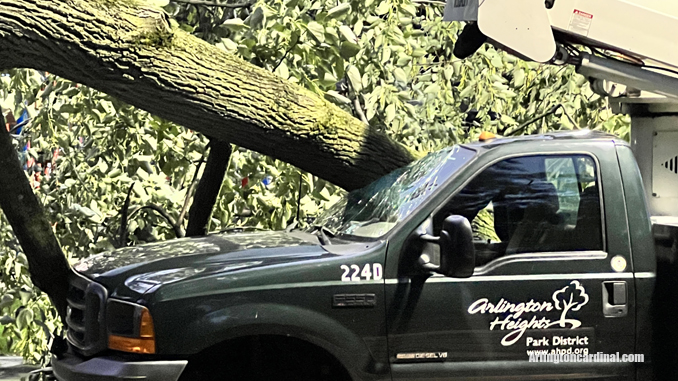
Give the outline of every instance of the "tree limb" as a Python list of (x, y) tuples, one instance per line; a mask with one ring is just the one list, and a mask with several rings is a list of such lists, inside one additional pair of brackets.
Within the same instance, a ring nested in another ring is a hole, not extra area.
[(129, 207), (130, 203), (131, 193), (133, 189), (134, 183), (132, 183), (128, 190), (123, 206), (120, 213), (120, 219), (121, 219), (119, 231), (119, 236), (118, 247), (122, 247), (126, 246), (127, 240), (127, 225), (129, 217)]
[(18, 156), (10, 135), (4, 127), (4, 117), (0, 110), (0, 158), (0, 205), (12, 228), (27, 258), (32, 282), (41, 290), (48, 295), (63, 321), (65, 321), (67, 304), (66, 299), (68, 288), (68, 278), (71, 270), (55, 236), (52, 228), (44, 213), (42, 206), (33, 191), (19, 161)]
[(281, 58), (271, 71), (275, 71), (286, 58), (289, 53), (290, 53), (292, 49), (294, 49), (306, 32), (304, 30), (297, 38), (294, 42), (290, 44), (290, 45)]
[(143, 210), (148, 209), (152, 210), (156, 212), (162, 217), (164, 218), (167, 223), (171, 226), (177, 238), (181, 238), (185, 236), (185, 233), (183, 229), (165, 209), (158, 205), (153, 204), (149, 204), (135, 209), (129, 214), (129, 218), (132, 218), (134, 215)]
[(200, 236), (207, 234), (207, 226), (212, 213), (213, 208), (218, 196), (229, 163), (232, 150), (231, 143), (220, 141), (216, 139), (211, 139), (209, 145), (210, 151), (204, 171), (197, 188), (189, 213), (188, 225), (186, 231), (186, 236)]
[(358, 96), (360, 95), (356, 94), (353, 101), (354, 107), (354, 108), (360, 119), (363, 123), (368, 124), (370, 124), (369, 123), (365, 115), (359, 100)]
[(24, 67), (44, 70), (105, 92), (146, 111), (209, 136), (253, 150), (291, 164), (349, 190), (364, 186), (379, 177), (414, 160), (417, 155), (376, 129), (366, 125), (324, 98), (225, 52), (169, 24), (168, 15), (157, 10), (137, 7), (126, 1), (113, 2), (94, 0), (0, 0), (0, 68)]
[(198, 176), (203, 164), (205, 163), (205, 154), (204, 152), (196, 167), (195, 172), (188, 189), (179, 216), (176, 223), (180, 226), (182, 226), (192, 198), (193, 192), (198, 182), (197, 183)]

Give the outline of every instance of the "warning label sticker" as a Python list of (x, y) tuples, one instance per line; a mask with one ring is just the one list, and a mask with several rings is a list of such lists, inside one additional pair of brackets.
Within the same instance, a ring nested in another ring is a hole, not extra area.
[(569, 23), (568, 30), (581, 35), (588, 36), (589, 31), (593, 20), (593, 15), (579, 10), (575, 9), (572, 15)]

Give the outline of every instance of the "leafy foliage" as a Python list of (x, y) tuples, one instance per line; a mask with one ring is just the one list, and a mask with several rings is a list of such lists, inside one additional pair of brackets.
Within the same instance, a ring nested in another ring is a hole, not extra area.
[[(184, 29), (228, 51), (322, 95), (406, 145), (423, 153), (477, 137), (481, 130), (515, 134), (583, 127), (612, 131), (628, 139), (629, 125), (626, 117), (612, 115), (604, 100), (592, 92), (587, 82), (571, 68), (526, 63), (488, 46), (464, 62), (451, 55), (460, 24), (442, 22), (442, 7), (405, 0), (360, 0), (341, 2), (334, 0), (263, 0), (237, 9), (170, 2), (166, 9)], [(2, 108), (20, 116), (26, 109), (30, 119), (16, 143), (24, 161), (32, 158), (54, 166), (53, 174), (42, 178), (37, 191), (61, 244), (71, 261), (114, 247), (120, 243), (120, 210), (131, 187), (131, 208), (152, 204), (164, 208), (175, 221), (179, 220), (207, 144), (207, 138), (133, 108), (99, 92), (46, 73), (14, 69), (1, 78)], [(215, 231), (238, 226), (282, 229), (299, 216), (302, 223), (342, 192), (336, 186), (251, 150), (235, 149), (208, 229)], [(0, 296), (0, 353), (19, 352), (32, 362), (42, 360), (51, 332), (60, 327), (46, 297), (33, 288), (28, 277), (26, 261), (3, 217), (0, 227)], [(170, 225), (158, 215), (145, 209), (131, 219), (127, 238), (131, 244), (175, 237)], [(518, 131), (517, 125), (562, 103), (560, 111)], [(578, 124), (572, 126), (563, 110)]]

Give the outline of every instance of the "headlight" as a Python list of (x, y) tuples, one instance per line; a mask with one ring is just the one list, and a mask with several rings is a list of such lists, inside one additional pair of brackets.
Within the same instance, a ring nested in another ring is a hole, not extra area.
[(152, 354), (155, 353), (155, 339), (153, 321), (150, 312), (146, 307), (136, 304), (128, 302), (115, 300), (109, 300), (107, 306), (108, 342), (108, 346), (110, 349), (134, 353)]

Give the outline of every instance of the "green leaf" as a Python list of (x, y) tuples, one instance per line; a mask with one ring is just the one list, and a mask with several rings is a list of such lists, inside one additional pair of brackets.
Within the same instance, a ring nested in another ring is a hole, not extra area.
[(391, 10), (391, 5), (389, 1), (382, 0), (375, 10), (375, 13), (380, 16), (381, 16), (387, 13)]
[(22, 329), (32, 323), (34, 316), (34, 314), (32, 310), (27, 308), (24, 308), (24, 309), (20, 311), (18, 316), (17, 317), (17, 326), (21, 329)]
[(454, 68), (452, 67), (446, 67), (443, 72), (444, 74), (444, 76), (447, 81), (451, 81), (453, 77), (454, 73)]
[(461, 71), (462, 65), (460, 61), (454, 61), (452, 64), (452, 68), (453, 66), (455, 76), (457, 76), (461, 74)]
[(404, 70), (398, 67), (394, 69), (393, 73), (396, 80), (402, 83), (407, 83), (407, 76)]
[(500, 120), (501, 120), (502, 123), (510, 125), (516, 125), (517, 123), (513, 118), (507, 115), (502, 115)]
[(381, 62), (382, 64), (386, 64), (387, 62), (391, 60), (391, 53), (392, 53), (391, 49), (387, 46), (386, 46), (382, 49)]
[(244, 23), (242, 19), (238, 18), (234, 18), (232, 19), (226, 20), (222, 25), (228, 28), (229, 29), (236, 31), (242, 30), (248, 28), (248, 26)]
[(325, 86), (331, 86), (336, 84), (337, 80), (338, 79), (331, 74), (333, 73), (325, 72), (323, 78), (319, 81)]
[(343, 59), (348, 60), (353, 57), (357, 55), (360, 51), (360, 46), (354, 43), (348, 41), (344, 41), (341, 45), (340, 51), (340, 55)]
[(274, 72), (275, 74), (284, 79), (288, 79), (289, 77), (289, 71), (287, 66), (285, 62), (281, 62)]
[(391, 103), (386, 108), (385, 112), (386, 120), (385, 120), (387, 124), (391, 123), (391, 121), (395, 118), (396, 114), (396, 108), (395, 104)]
[[(19, 292), (21, 303), (24, 305), (28, 304), (29, 301), (33, 293), (31, 290), (26, 289), (23, 287), (22, 287)], [(18, 270), (17, 273), (19, 272)]]
[(411, 55), (411, 56), (416, 58), (424, 56), (426, 54), (426, 50), (425, 49), (417, 48), (418, 49), (414, 49)]
[(254, 11), (249, 17), (249, 24), (251, 27), (256, 28), (263, 26), (265, 23), (265, 13), (263, 7), (259, 6)]
[(9, 306), (14, 302), (14, 298), (13, 296), (9, 294), (5, 294), (0, 301), (0, 311), (4, 308)]
[(406, 55), (402, 55), (401, 57), (400, 55), (396, 63), (397, 66), (404, 66), (408, 65), (411, 61), (411, 57), (410, 57)]
[(306, 28), (317, 41), (321, 43), (325, 41), (324, 27), (322, 25), (315, 21), (310, 21), (306, 27)]
[(353, 31), (349, 26), (345, 25), (341, 25), (339, 28), (339, 31), (344, 38), (348, 41), (354, 43), (357, 41), (357, 38)]
[(363, 29), (364, 24), (362, 18), (355, 23), (355, 24), (353, 28), (353, 32), (354, 32), (356, 36), (359, 36), (361, 33)]
[(327, 17), (330, 18), (339, 18), (346, 15), (351, 12), (351, 7), (349, 3), (343, 3), (339, 5), (332, 8), (328, 11)]
[(361, 75), (359, 70), (356, 66), (352, 65), (350, 65), (347, 70), (347, 75), (349, 79), (349, 81), (355, 92), (359, 93), (362, 89), (362, 84)]
[(459, 95), (459, 98), (463, 99), (468, 97), (470, 95), (475, 91), (476, 81), (473, 81), (467, 85), (467, 87), (462, 90)]
[(325, 92), (325, 98), (333, 102), (340, 104), (348, 104), (352, 103), (350, 99), (333, 90), (332, 90)]
[(417, 16), (416, 7), (414, 6), (415, 5), (410, 3), (408, 4), (404, 4), (401, 9), (402, 11), (412, 17), (416, 17)]
[(15, 322), (15, 319), (7, 315), (5, 315), (0, 318), (0, 325), (7, 325)]
[(492, 66), (496, 68), (503, 68), (503, 62), (502, 58), (499, 54), (495, 54), (491, 61)]
[(75, 211), (85, 217), (88, 218), (95, 216), (96, 216), (96, 213), (90, 209), (86, 207), (84, 207), (76, 203), (75, 203), (71, 205), (71, 209)]
[(522, 87), (525, 83), (525, 72), (522, 68), (513, 72), (513, 81), (514, 87), (518, 88)]
[(436, 83), (432, 83), (424, 90), (424, 94), (437, 94), (441, 89), (441, 87)]

